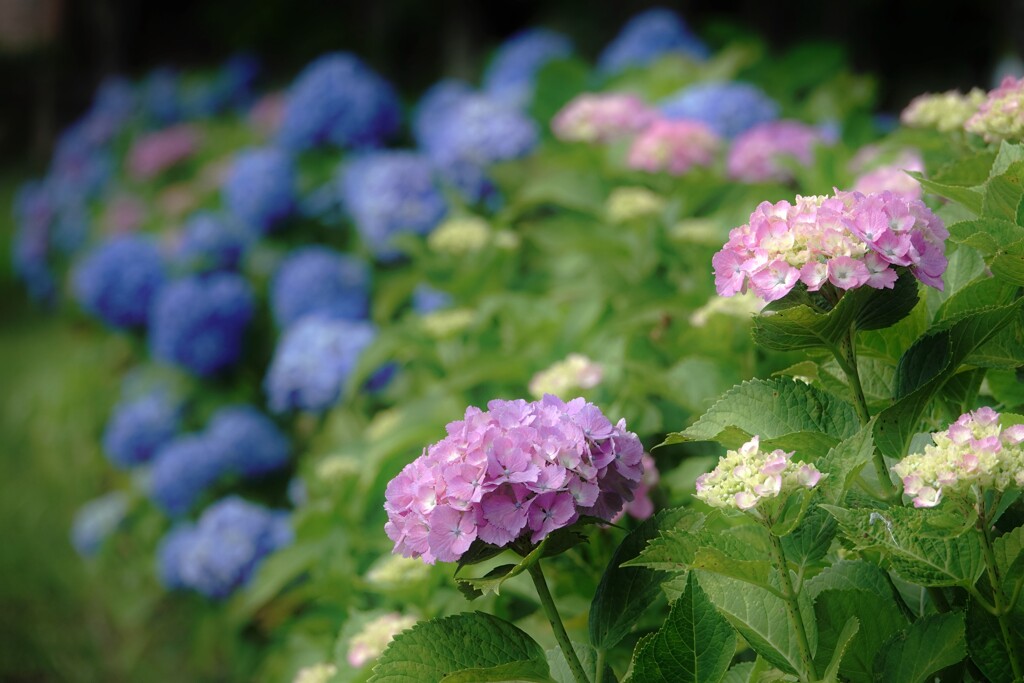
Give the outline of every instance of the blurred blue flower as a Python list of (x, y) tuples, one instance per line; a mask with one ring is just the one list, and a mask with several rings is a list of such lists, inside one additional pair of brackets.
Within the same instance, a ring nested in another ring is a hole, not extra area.
[(299, 320), (287, 329), (279, 341), (264, 382), (270, 410), (279, 414), (294, 410), (322, 412), (337, 402), (350, 375), (357, 365), (360, 355), (374, 341), (376, 329), (370, 323), (328, 319), (316, 316), (310, 316)]
[(145, 118), (157, 127), (169, 125), (177, 122), (182, 118), (184, 111), (181, 96), (181, 88), (180, 77), (177, 71), (168, 67), (160, 67), (150, 72), (139, 86), (142, 112)]
[(232, 216), (204, 212), (193, 215), (187, 222), (175, 256), (177, 264), (192, 272), (233, 271), (237, 269), (251, 238)]
[(426, 149), (431, 146), (430, 140), (451, 109), (465, 98), (473, 94), (473, 88), (466, 82), (455, 79), (445, 79), (430, 87), (420, 99), (413, 114), (412, 127), (414, 137), (421, 148)]
[(187, 513), (199, 500), (225, 473), (223, 459), (219, 457), (218, 444), (203, 434), (191, 434), (180, 436), (161, 447), (155, 455), (149, 477), (149, 493), (151, 498), (161, 510), (171, 517), (179, 517)]
[(666, 118), (674, 120), (688, 119), (702, 121), (723, 137), (733, 138), (758, 124), (774, 120), (779, 116), (779, 105), (756, 86), (740, 82), (707, 82), (686, 87), (660, 104), (660, 110)]
[(370, 293), (370, 269), (366, 263), (354, 256), (343, 254), (323, 246), (308, 246), (297, 249), (290, 253), (277, 269), (272, 282), (270, 295), (272, 312), (279, 327), (286, 327), (305, 315), (315, 313), (328, 317), (355, 320), (366, 319), (369, 313)]
[(246, 150), (236, 156), (222, 190), (223, 199), (228, 209), (257, 235), (263, 235), (294, 211), (296, 200), (296, 175), (292, 159), (282, 150), (272, 148)]
[(162, 257), (156, 245), (147, 238), (133, 236), (125, 236), (111, 239), (94, 248), (83, 257), (73, 275), (73, 289), (76, 298), (83, 308), (113, 327), (125, 328), (142, 326), (148, 321), (151, 306), (164, 284), (165, 269)]
[(127, 514), (129, 499), (124, 492), (114, 491), (92, 500), (83, 505), (76, 513), (72, 523), (71, 536), (72, 544), (81, 557), (93, 557), (100, 549), (103, 543), (120, 525)]
[(447, 213), (447, 203), (436, 181), (434, 169), (427, 158), (417, 153), (405, 151), (371, 152), (356, 159), (344, 167), (341, 176), (341, 192), (345, 206), (352, 217), (363, 242), (375, 256), (383, 260), (390, 260), (400, 255), (400, 251), (394, 246), (393, 239), (396, 235), (409, 233), (423, 235), (431, 231)]
[(252, 406), (239, 405), (222, 408), (213, 415), (204, 432), (205, 437), (211, 441), (224, 470), (244, 478), (259, 477), (282, 468), (289, 463), (290, 445), (287, 438), (270, 418)]
[(537, 73), (549, 62), (569, 57), (573, 50), (571, 41), (565, 35), (546, 29), (527, 29), (516, 34), (504, 42), (496, 51), (483, 76), (483, 90), (491, 97), (515, 107), (524, 107), (532, 100)]
[(646, 66), (667, 53), (678, 53), (691, 58), (701, 60), (706, 59), (710, 53), (708, 47), (695, 35), (675, 12), (664, 8), (652, 8), (635, 16), (627, 22), (613, 41), (607, 45), (598, 58), (598, 70), (611, 76), (632, 67)]
[(181, 418), (181, 406), (166, 393), (158, 391), (132, 400), (119, 402), (107, 423), (103, 437), (104, 452), (115, 465), (125, 468), (149, 462), (160, 447), (171, 440), (179, 430)]
[(214, 599), (224, 598), (249, 581), (264, 558), (271, 553), (291, 543), (294, 537), (287, 512), (268, 509), (232, 495), (215, 503), (205, 510), (195, 525), (178, 527), (165, 538), (160, 550), (160, 574), (167, 588), (188, 588)]
[(240, 359), (245, 331), (254, 314), (255, 305), (254, 296), (246, 280), (238, 275), (226, 273), (217, 273), (202, 277), (196, 276), (184, 278), (168, 284), (156, 299), (150, 318), (150, 348), (154, 357), (177, 365), (199, 376), (209, 376), (231, 367)]
[(449, 308), (452, 303), (452, 296), (448, 293), (434, 288), (429, 285), (421, 283), (416, 286), (412, 294), (412, 301), (413, 309), (421, 315), (425, 315), (440, 309)]
[(278, 138), (281, 144), (291, 150), (303, 150), (324, 145), (353, 148), (378, 146), (397, 132), (400, 124), (400, 103), (392, 86), (373, 71), (353, 54), (337, 52), (324, 55), (310, 63), (297, 77), (289, 92), (285, 111)]

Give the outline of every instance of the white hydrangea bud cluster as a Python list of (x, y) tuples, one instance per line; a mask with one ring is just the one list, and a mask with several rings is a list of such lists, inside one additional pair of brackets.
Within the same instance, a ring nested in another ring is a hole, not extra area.
[(304, 667), (297, 672), (292, 683), (328, 683), (337, 672), (337, 666), (327, 663), (320, 663)]
[(529, 384), (528, 388), (532, 396), (539, 399), (546, 394), (552, 394), (564, 399), (576, 395), (581, 390), (593, 388), (601, 382), (603, 375), (603, 367), (582, 354), (572, 353), (564, 360), (556, 363), (550, 367), (535, 374)]
[(913, 497), (913, 505), (918, 508), (929, 508), (938, 505), (946, 493), (965, 494), (976, 487), (989, 488), (1004, 491), (1014, 485), (1024, 487), (1024, 425), (1016, 425), (1003, 429), (999, 423), (999, 414), (990, 408), (985, 407), (963, 415), (946, 430), (932, 434), (934, 445), (926, 446), (924, 453), (909, 455), (894, 466), (893, 470), (902, 480), (905, 494)]
[(430, 566), (418, 559), (405, 557), (398, 555), (387, 555), (374, 565), (366, 574), (365, 579), (372, 587), (382, 590), (388, 590), (413, 585), (429, 577), (431, 571)]
[(424, 330), (431, 338), (440, 339), (449, 337), (464, 331), (472, 325), (477, 317), (474, 310), (463, 308), (454, 308), (434, 311), (424, 316), (421, 321)]
[(624, 223), (636, 218), (657, 214), (664, 210), (665, 204), (664, 199), (647, 188), (641, 187), (620, 187), (613, 190), (606, 201), (605, 210), (608, 220), (614, 224)]
[(434, 252), (459, 256), (480, 252), (490, 243), (492, 236), (489, 224), (481, 218), (472, 216), (453, 218), (446, 221), (433, 230), (427, 238), (428, 247)]
[(1019, 140), (1024, 138), (1024, 78), (1018, 79), (1011, 76), (1006, 76), (999, 87), (990, 92), (974, 114), (965, 123), (965, 128), (969, 132), (981, 135), (989, 142), (996, 142), (1002, 140)]
[(918, 128), (931, 128), (947, 133), (962, 129), (966, 121), (976, 113), (986, 98), (985, 91), (975, 88), (965, 95), (957, 91), (923, 94), (913, 99), (903, 111), (900, 117), (902, 123), (908, 126)]
[(760, 312), (765, 307), (766, 303), (750, 290), (730, 297), (716, 296), (711, 297), (706, 303), (691, 314), (689, 320), (690, 324), (695, 327), (705, 327), (712, 315), (721, 315), (744, 319), (749, 319)]
[(394, 637), (403, 631), (415, 625), (417, 621), (414, 617), (402, 615), (398, 613), (390, 613), (381, 616), (367, 623), (360, 632), (351, 638), (347, 655), (347, 661), (352, 667), (360, 668), (380, 655)]
[(780, 497), (800, 488), (813, 489), (824, 475), (813, 465), (792, 460), (793, 452), (785, 452), (779, 449), (769, 452), (760, 451), (759, 436), (755, 436), (737, 450), (730, 450), (722, 457), (714, 471), (699, 476), (696, 482), (696, 497), (713, 507), (738, 509), (745, 511), (756, 507), (762, 500)]

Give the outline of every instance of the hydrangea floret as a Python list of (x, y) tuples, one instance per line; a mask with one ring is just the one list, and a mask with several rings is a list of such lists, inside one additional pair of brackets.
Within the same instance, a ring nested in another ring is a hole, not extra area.
[(428, 563), (457, 561), (476, 539), (502, 548), (519, 541), (537, 544), (555, 530), (574, 524), (582, 514), (609, 521), (633, 495), (642, 478), (643, 447), (635, 434), (627, 431), (623, 419), (613, 425), (597, 407), (580, 398), (567, 402), (549, 394), (537, 402), (492, 400), (485, 411), (469, 406), (463, 419), (447, 425), (448, 436), (428, 449), (387, 485), (385, 506), (389, 519), (384, 529), (395, 545), (394, 552), (409, 557), (419, 557)]
[(319, 663), (306, 666), (297, 671), (291, 683), (329, 683), (337, 673), (337, 666), (329, 663)]
[(588, 93), (579, 95), (563, 107), (552, 120), (551, 128), (557, 138), (564, 141), (598, 143), (608, 142), (632, 136), (645, 128), (658, 118), (657, 112), (632, 93)]
[(673, 120), (692, 120), (705, 122), (720, 136), (731, 139), (759, 124), (774, 120), (778, 117), (780, 106), (758, 87), (748, 83), (712, 81), (688, 86), (660, 104), (661, 113), (666, 118)]
[(745, 291), (749, 285), (759, 297), (768, 302), (782, 298), (801, 282), (811, 292), (830, 284), (838, 290), (848, 290), (864, 286), (880, 289), (893, 287), (898, 277), (897, 268), (906, 267), (923, 283), (941, 290), (946, 266), (945, 241), (949, 234), (942, 221), (919, 200), (909, 200), (890, 192), (868, 195), (855, 192), (837, 191), (834, 196), (797, 197), (794, 205), (784, 200), (776, 203), (762, 202), (751, 216), (749, 222), (732, 230), (727, 243), (713, 258), (716, 288), (721, 296), (731, 296)]
[(762, 123), (748, 130), (736, 138), (728, 154), (727, 167), (729, 176), (734, 179), (751, 183), (772, 181), (783, 182), (791, 181), (794, 176), (789, 164), (796, 163), (805, 166), (811, 163), (815, 146), (825, 140), (820, 129), (800, 122), (787, 120)]
[(931, 128), (946, 133), (962, 129), (964, 125), (978, 110), (986, 98), (985, 92), (975, 87), (966, 95), (955, 90), (942, 93), (927, 93), (915, 97), (900, 114), (900, 121), (907, 126), (917, 128)]
[(1000, 415), (988, 406), (962, 415), (946, 430), (932, 434), (933, 444), (926, 446), (923, 453), (909, 455), (893, 467), (893, 471), (902, 479), (904, 494), (913, 497), (913, 505), (918, 508), (929, 508), (938, 505), (945, 495), (977, 495), (980, 489), (993, 489), (1004, 492), (1011, 487), (1024, 487), (1024, 425), (1016, 425), (1004, 428), (1000, 425)]
[(603, 367), (586, 356), (578, 353), (572, 353), (564, 359), (543, 370), (536, 373), (529, 382), (529, 393), (536, 398), (540, 398), (547, 394), (563, 397), (582, 390), (590, 389), (599, 385), (603, 377)]
[(967, 131), (981, 135), (989, 142), (995, 142), (1006, 139), (1011, 140), (1019, 140), (1024, 137), (1024, 77), (1018, 79), (1012, 76), (1006, 76), (998, 87), (987, 94), (987, 98), (980, 105), (975, 113), (963, 124)]
[(534, 28), (519, 32), (503, 43), (496, 51), (484, 74), (482, 81), (483, 90), (491, 96), (514, 106), (527, 106), (532, 98), (536, 76), (545, 65), (552, 61), (569, 57), (572, 53), (572, 44), (569, 38), (550, 29)]
[(708, 166), (713, 163), (722, 145), (721, 138), (707, 125), (698, 121), (683, 120), (679, 121), (659, 120), (649, 126), (635, 138), (628, 153), (627, 164), (631, 168), (652, 173), (666, 172), (671, 175), (683, 175), (696, 166)]
[(396, 635), (414, 626), (417, 622), (417, 618), (399, 613), (388, 613), (374, 619), (367, 623), (362, 630), (351, 638), (346, 658), (349, 664), (356, 668), (360, 668), (378, 657)]
[(761, 450), (758, 435), (736, 450), (730, 450), (722, 457), (714, 470), (699, 477), (696, 481), (696, 497), (711, 506), (746, 511), (756, 508), (762, 501), (783, 497), (796, 490), (815, 488), (824, 475), (814, 465), (793, 460), (794, 452), (785, 452), (779, 449), (769, 452)]
[(427, 236), (427, 244), (431, 251), (438, 253), (454, 255), (458, 256), (480, 252), (491, 242), (492, 237), (490, 225), (483, 219), (476, 216), (458, 216), (446, 220)]

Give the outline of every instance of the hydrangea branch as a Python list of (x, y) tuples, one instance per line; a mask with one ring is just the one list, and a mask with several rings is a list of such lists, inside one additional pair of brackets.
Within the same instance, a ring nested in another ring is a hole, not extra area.
[(796, 635), (798, 647), (803, 669), (799, 677), (801, 681), (819, 681), (818, 676), (814, 667), (813, 658), (799, 606), (797, 593), (794, 589), (790, 575), (788, 565), (780, 538), (769, 531), (770, 546), (773, 560), (779, 578), (782, 598), (785, 604), (787, 615), (792, 629)]
[(586, 674), (562, 622), (556, 606), (545, 579), (539, 561), (529, 566), (528, 571), (535, 585), (541, 605), (550, 623), (557, 642), (565, 657), (570, 670), (576, 683), (589, 683), (589, 679)]
[[(981, 537), (987, 577), (990, 585), (994, 605), (982, 605), (998, 619), (1001, 635), (1009, 658), (1015, 681), (1024, 678), (1019, 654), (1020, 648), (1015, 646), (1014, 639), (1010, 629), (1009, 619), (1015, 600), (1007, 601), (995, 555), (990, 531), (991, 521), (985, 513), (984, 496), (979, 495), (978, 508), (977, 529)], [(1019, 583), (1014, 593), (1019, 593)], [(993, 502), (994, 511), (998, 501)]]

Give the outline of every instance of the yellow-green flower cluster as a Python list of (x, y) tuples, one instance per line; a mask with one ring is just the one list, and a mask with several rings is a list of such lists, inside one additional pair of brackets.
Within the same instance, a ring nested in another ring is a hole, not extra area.
[(297, 672), (292, 683), (328, 683), (334, 676), (337, 672), (337, 666), (327, 663), (320, 663), (304, 667)]
[(391, 590), (408, 586), (415, 584), (427, 578), (431, 571), (430, 566), (417, 559), (403, 557), (399, 555), (387, 555), (374, 565), (367, 573), (365, 577), (366, 581), (373, 587), (380, 590)]
[(615, 224), (624, 223), (633, 219), (660, 213), (664, 209), (665, 203), (662, 197), (643, 187), (618, 187), (611, 192), (606, 202), (605, 210), (609, 221)]
[(927, 508), (938, 505), (945, 494), (966, 494), (979, 488), (993, 488), (1002, 492), (1013, 486), (1024, 487), (1024, 425), (1017, 425), (1003, 429), (999, 423), (999, 414), (990, 408), (985, 407), (963, 415), (945, 431), (932, 434), (934, 444), (925, 447), (924, 453), (909, 455), (892, 468), (902, 480), (905, 494), (913, 497), (914, 507)]
[(823, 476), (814, 465), (792, 460), (793, 452), (785, 452), (779, 449), (769, 452), (760, 451), (759, 437), (755, 435), (752, 439), (738, 449), (729, 451), (722, 457), (714, 470), (699, 477), (696, 482), (696, 497), (713, 507), (738, 509), (745, 511), (756, 507), (762, 500), (780, 497), (800, 488), (813, 489)]
[(965, 123), (966, 131), (982, 135), (988, 143), (1006, 139), (1017, 140), (1024, 138), (1024, 78), (1018, 79), (1008, 75), (997, 88), (989, 93), (977, 110)]
[(911, 127), (936, 129), (942, 132), (951, 132), (962, 129), (966, 121), (974, 115), (985, 100), (985, 91), (975, 88), (965, 95), (956, 90), (943, 93), (927, 93), (914, 98), (902, 112), (900, 118), (902, 123)]
[(712, 315), (721, 315), (744, 319), (748, 319), (752, 316), (758, 314), (767, 303), (755, 295), (751, 290), (731, 297), (713, 296), (702, 306), (693, 312), (689, 319), (691, 325), (695, 327), (705, 327)]
[(572, 353), (565, 359), (534, 375), (529, 384), (529, 392), (536, 398), (540, 398), (547, 394), (552, 394), (564, 399), (573, 397), (581, 390), (593, 388), (601, 382), (603, 375), (603, 367), (582, 354)]
[(476, 318), (476, 314), (473, 310), (464, 308), (454, 308), (435, 311), (423, 316), (421, 323), (426, 333), (433, 338), (440, 339), (451, 336), (463, 331), (472, 325)]
[(428, 246), (434, 252), (459, 256), (480, 252), (491, 242), (491, 230), (487, 222), (480, 218), (474, 216), (453, 218), (446, 221), (431, 232), (427, 239)]
[(354, 667), (360, 668), (380, 655), (395, 636), (405, 630), (412, 627), (418, 621), (414, 618), (396, 613), (390, 613), (381, 616), (367, 623), (361, 631), (351, 639), (347, 656), (348, 663)]

